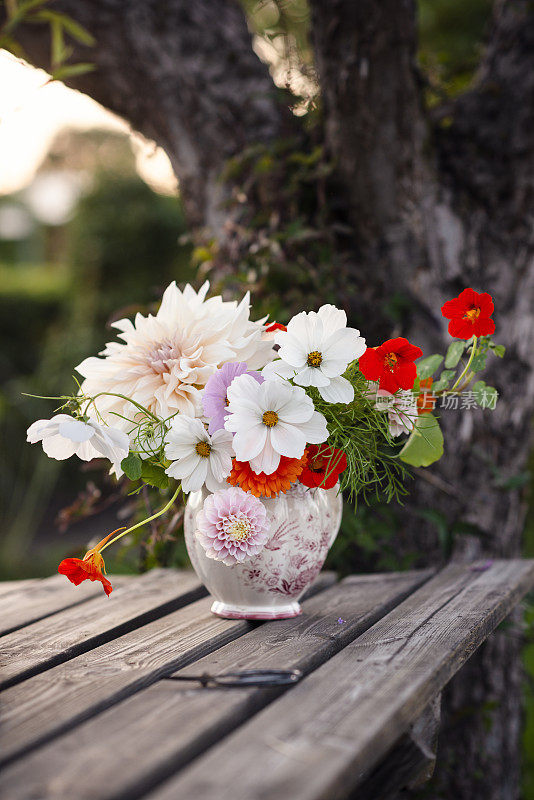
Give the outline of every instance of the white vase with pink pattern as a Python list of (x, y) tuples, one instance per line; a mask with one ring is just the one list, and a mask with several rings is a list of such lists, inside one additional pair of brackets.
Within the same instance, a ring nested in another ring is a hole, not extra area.
[(268, 542), (260, 553), (242, 563), (229, 566), (208, 557), (197, 539), (196, 519), (208, 494), (205, 489), (191, 494), (185, 507), (184, 530), (187, 549), (193, 568), (214, 599), (211, 611), (224, 618), (260, 620), (283, 619), (301, 614), (299, 599), (317, 576), (338, 533), (342, 514), (342, 499), (338, 485), (331, 489), (307, 489), (298, 483), (292, 490), (275, 498), (261, 500), (265, 507), (270, 525)]

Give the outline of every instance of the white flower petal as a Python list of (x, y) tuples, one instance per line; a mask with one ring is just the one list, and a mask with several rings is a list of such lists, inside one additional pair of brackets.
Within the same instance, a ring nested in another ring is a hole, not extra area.
[(272, 428), (270, 433), (272, 446), (276, 452), (290, 458), (301, 458), (304, 452), (307, 441), (301, 426), (288, 425), (282, 422), (280, 422)]
[(318, 312), (318, 315), (322, 322), (323, 326), (323, 334), (325, 338), (331, 335), (335, 331), (345, 328), (347, 323), (347, 317), (345, 311), (341, 310), (330, 304), (322, 305)]
[(57, 460), (64, 460), (72, 456), (76, 452), (77, 444), (63, 437), (59, 435), (60, 434), (44, 438), (42, 446), (44, 451), (48, 456)]
[(325, 360), (333, 359), (345, 361), (347, 364), (358, 358), (365, 352), (366, 348), (365, 339), (359, 336), (359, 331), (351, 328), (347, 328), (333, 332), (324, 342), (322, 353)]
[(58, 430), (59, 434), (72, 441), (81, 443), (87, 441), (94, 436), (95, 429), (89, 425), (77, 419), (69, 418), (68, 420), (60, 422)]
[(319, 388), (319, 393), (324, 400), (331, 403), (342, 403), (346, 404), (351, 403), (354, 398), (354, 389), (348, 380), (340, 376), (331, 379), (329, 385), (325, 387)]
[(257, 474), (263, 472), (268, 475), (276, 471), (280, 462), (280, 455), (274, 450), (269, 437), (267, 437), (263, 448), (260, 454), (249, 462), (252, 468)]
[(265, 379), (272, 380), (293, 378), (297, 370), (292, 366), (279, 359), (278, 359), (265, 366), (262, 371), (262, 375)]
[(318, 412), (314, 412), (310, 420), (299, 427), (306, 438), (307, 443), (312, 444), (319, 444), (325, 441), (328, 437), (328, 433), (326, 421), (323, 415)]
[(306, 367), (300, 371), (293, 381), (298, 385), (307, 387), (312, 386), (316, 387), (327, 386), (330, 380), (323, 374), (319, 368), (313, 367)]
[(236, 455), (237, 460), (244, 462), (249, 461), (259, 455), (265, 444), (268, 428), (261, 423), (244, 431), (237, 431), (233, 440), (233, 445)]

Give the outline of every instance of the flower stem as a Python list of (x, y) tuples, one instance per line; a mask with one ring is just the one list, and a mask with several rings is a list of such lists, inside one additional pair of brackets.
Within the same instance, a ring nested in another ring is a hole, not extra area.
[(454, 384), (450, 391), (451, 393), (455, 391), (465, 376), (468, 372), (474, 357), (477, 347), (477, 338), (475, 335), (473, 338), (472, 349), (470, 357), (463, 371)]
[(106, 543), (100, 550), (100, 553), (109, 546), (114, 543), (127, 534), (163, 515), (173, 504), (177, 498), (181, 490), (181, 485), (179, 485), (171, 498), (166, 505), (149, 517), (124, 530), (117, 536)]

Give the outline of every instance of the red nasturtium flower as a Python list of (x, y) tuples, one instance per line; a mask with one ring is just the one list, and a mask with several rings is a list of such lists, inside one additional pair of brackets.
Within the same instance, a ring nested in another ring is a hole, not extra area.
[(437, 398), (431, 392), (433, 382), (433, 378), (428, 378), (420, 381), (420, 393), (417, 399), (417, 409), (419, 415), (430, 412), (434, 410)]
[(444, 303), (441, 309), (443, 316), (449, 320), (448, 331), (451, 336), (467, 340), (474, 336), (482, 336), (494, 334), (495, 324), (491, 318), (494, 308), (492, 297), (487, 293), (478, 293), (471, 288), (466, 288), (457, 297)]
[(368, 380), (379, 381), (379, 389), (385, 390), (393, 394), (400, 389), (411, 390), (417, 375), (414, 361), (422, 355), (422, 349), (412, 344), (404, 336), (388, 340), (378, 347), (368, 348), (359, 360), (359, 369)]
[(322, 445), (308, 445), (306, 451), (308, 455), (308, 461), (299, 478), (300, 482), (306, 486), (312, 488), (318, 487), (326, 489), (332, 488), (337, 483), (338, 477), (347, 467), (346, 457), (343, 451), (330, 447)]
[(268, 324), (265, 330), (268, 333), (273, 333), (277, 330), (287, 331), (287, 327), (283, 324), (276, 322), (275, 322)]
[(112, 586), (109, 580), (105, 576), (105, 563), (100, 551), (106, 542), (116, 533), (125, 528), (119, 528), (108, 535), (103, 539), (93, 548), (86, 553), (83, 559), (75, 558), (68, 558), (63, 560), (59, 565), (58, 572), (64, 575), (76, 586), (80, 584), (85, 580), (96, 581), (100, 581), (107, 596), (112, 592)]

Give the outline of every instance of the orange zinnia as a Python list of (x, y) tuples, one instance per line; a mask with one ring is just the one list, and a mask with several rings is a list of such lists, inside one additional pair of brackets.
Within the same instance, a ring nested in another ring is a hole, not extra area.
[(250, 491), (255, 497), (274, 497), (289, 490), (293, 482), (297, 481), (307, 462), (307, 451), (300, 459), (281, 456), (279, 465), (276, 471), (268, 475), (262, 472), (255, 473), (248, 462), (240, 462), (234, 459), (232, 470), (226, 481), (234, 486), (239, 486), (245, 491)]
[(85, 580), (96, 581), (100, 581), (107, 596), (113, 591), (111, 583), (105, 576), (105, 563), (100, 551), (109, 539), (120, 530), (124, 530), (124, 528), (120, 528), (108, 535), (103, 539), (93, 548), (88, 551), (82, 559), (72, 557), (63, 560), (58, 567), (58, 572), (64, 575), (76, 586), (80, 584)]

